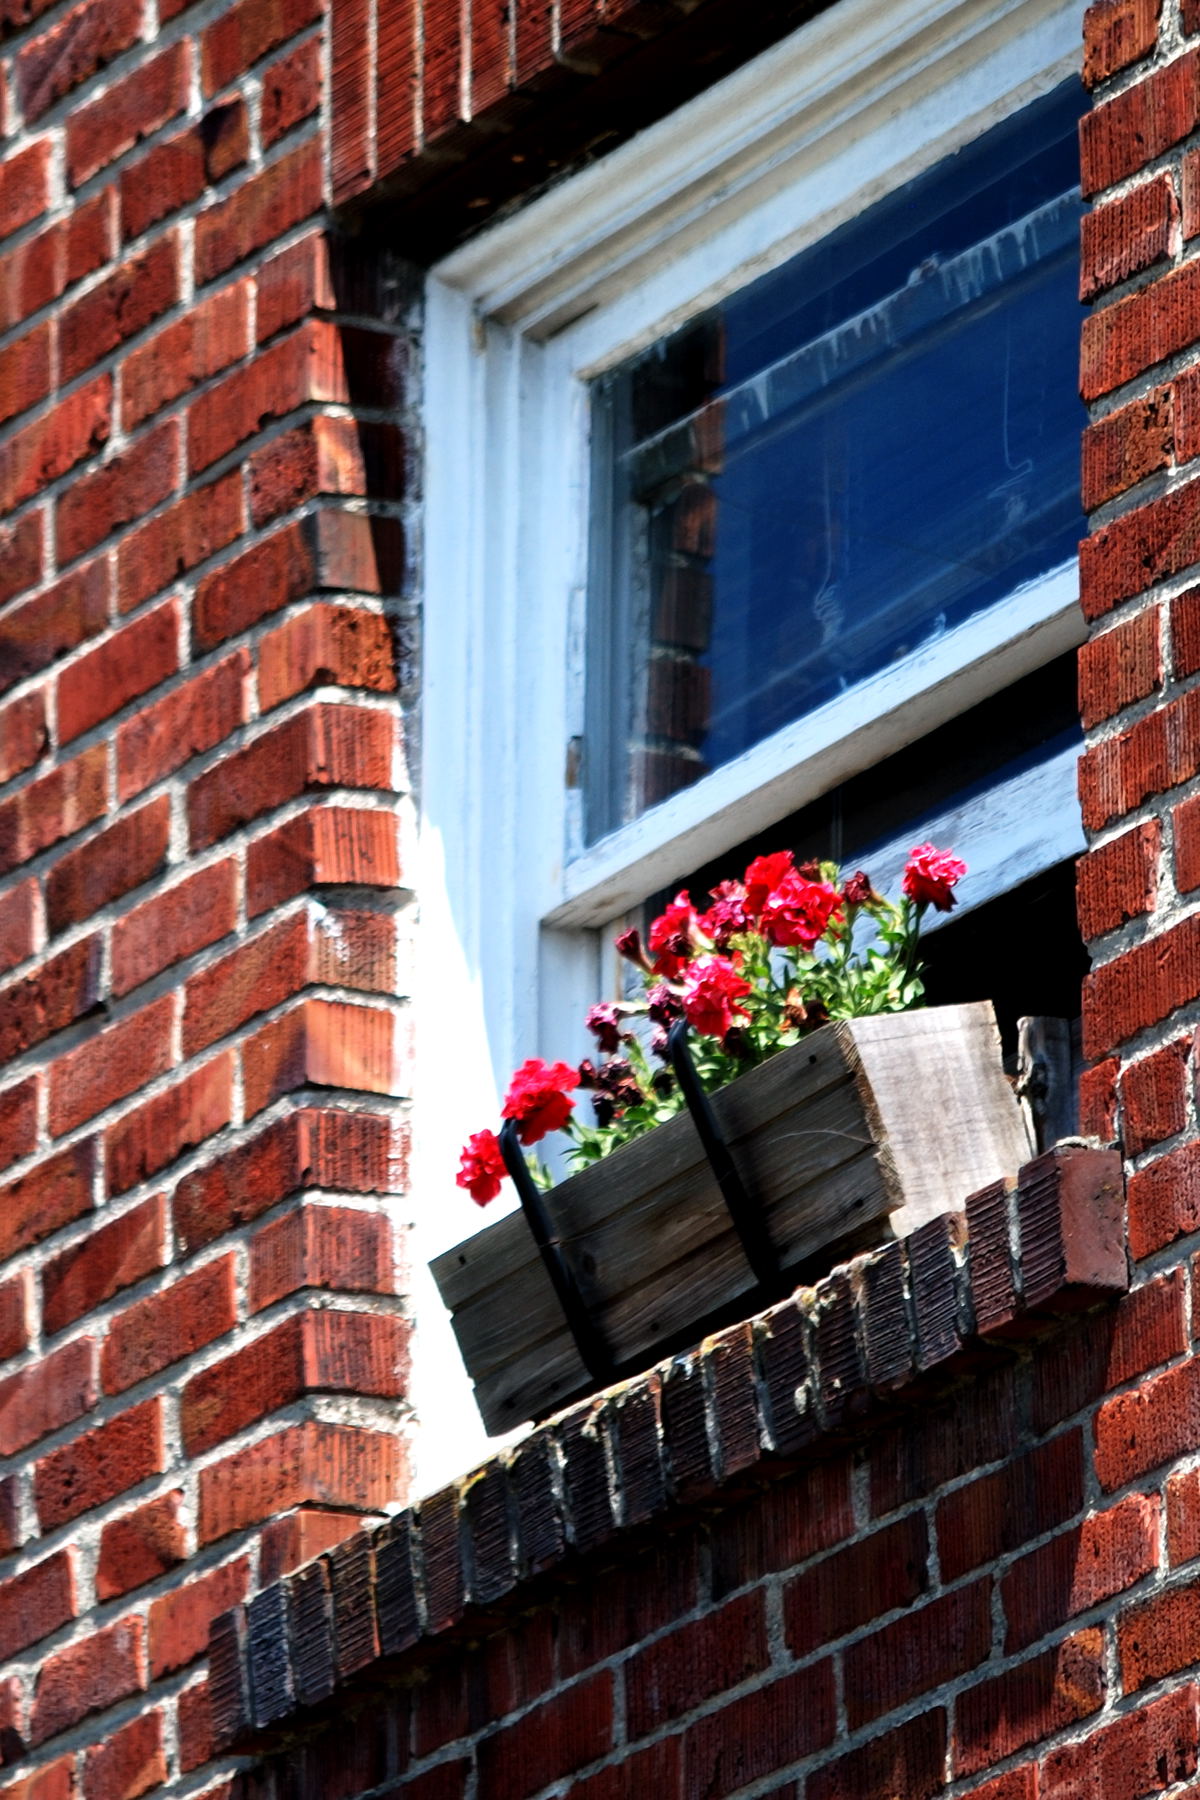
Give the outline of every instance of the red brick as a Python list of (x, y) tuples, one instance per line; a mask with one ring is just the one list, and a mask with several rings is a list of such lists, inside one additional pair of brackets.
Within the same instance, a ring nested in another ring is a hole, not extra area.
[(18, 697), (0, 708), (0, 783), (6, 783), (34, 766), (45, 752), (48, 740), (45, 713), (45, 698), (42, 690), (35, 690)]
[(1180, 1355), (1188, 1345), (1184, 1317), (1184, 1273), (1178, 1269), (1138, 1287), (1103, 1314), (1095, 1316), (1092, 1330), (1082, 1338), (1076, 1332), (1048, 1343), (1037, 1351), (1034, 1368), (1033, 1411), (1035, 1429), (1042, 1432), (1129, 1380)]
[(937, 1531), (943, 1580), (953, 1580), (1005, 1552), (1019, 1547), (1030, 1535), (1039, 1534), (1064, 1521), (1080, 1510), (1083, 1502), (1083, 1445), (1079, 1431), (1068, 1431), (947, 1496), (937, 1507)]
[(1079, 1614), (1133, 1585), (1156, 1568), (1160, 1512), (1159, 1496), (1134, 1494), (1106, 1512), (1098, 1513), (1013, 1564), (1000, 1586), (1008, 1627), (1006, 1649), (1011, 1652), (1023, 1649)]
[[(364, 0), (343, 0), (330, 17), (330, 89), (337, 121), (330, 147), (330, 185), (335, 206), (342, 203), (369, 186), (375, 171), (370, 87), (372, 78), (374, 21)], [(435, 61), (440, 14), (432, 9), (424, 22), (425, 78), (423, 86), (424, 118), (427, 130), (433, 132), (436, 107), (431, 71)], [(476, 0), (469, 27), (465, 13), (447, 35), (453, 45), (467, 29), (477, 34), (480, 30), (481, 0)]]
[[(1082, 347), (1082, 386), (1085, 399), (1094, 399), (1133, 378), (1146, 369), (1196, 340), (1195, 315), (1200, 286), (1190, 263), (1085, 319)], [(1161, 450), (1169, 420), (1165, 403), (1154, 394), (1145, 401), (1133, 403), (1144, 410), (1140, 428), (1141, 448), (1132, 448), (1133, 470), (1166, 466)], [(1090, 478), (1093, 483), (1109, 474), (1113, 459), (1099, 463)], [(1109, 428), (1110, 434), (1120, 432), (1120, 425)]]
[(1081, 934), (1086, 939), (1097, 937), (1154, 910), (1161, 828), (1157, 818), (1146, 822), (1084, 855), (1077, 865), (1077, 908)]
[(806, 1782), (806, 1800), (900, 1800), (926, 1800), (943, 1789), (946, 1748), (946, 1713), (940, 1708), (929, 1711), (895, 1730), (876, 1737), (857, 1750), (815, 1771)]
[(34, 1500), (44, 1533), (111, 1499), (164, 1469), (164, 1455), (161, 1401), (153, 1398), (133, 1408), (39, 1459), (34, 1470)]
[(1200, 1660), (1200, 1585), (1193, 1582), (1158, 1594), (1141, 1606), (1129, 1610), (1121, 1617), (1118, 1627), (1118, 1646), (1123, 1684), (1126, 1694)]
[(74, 110), (67, 122), (66, 145), (68, 180), (76, 188), (102, 168), (171, 120), (187, 106), (187, 45), (181, 41), (141, 65), (129, 75), (113, 83), (100, 98)]
[(386, 1215), (330, 1205), (304, 1205), (265, 1226), (257, 1234), (250, 1245), (249, 1311), (256, 1312), (303, 1288), (392, 1295), (397, 1289), (391, 1225)]
[(247, 911), (251, 918), (316, 885), (359, 885), (392, 888), (403, 884), (398, 821), (390, 812), (332, 805), (312, 808), (250, 843), (247, 854)]
[(20, 1546), (22, 1535), (18, 1514), (18, 1477), (14, 1474), (0, 1480), (0, 1554), (8, 1554)]
[(42, 946), (41, 910), (38, 884), (32, 877), (0, 898), (0, 974), (6, 973), (26, 960)]
[(98, 1002), (101, 940), (98, 933), (55, 955), (30, 974), (13, 981), (0, 992), (0, 1061), (9, 1061), (88, 1014)]
[(235, 470), (201, 488), (196, 489), (128, 535), (118, 546), (118, 610), (125, 613), (174, 582), (178, 577), (226, 547), (242, 533), (246, 523), (240, 471)]
[(155, 1679), (184, 1667), (207, 1651), (210, 1624), (213, 1619), (242, 1601), (249, 1589), (250, 1564), (244, 1557), (224, 1565), (154, 1601), (149, 1610), (149, 1648), (151, 1677)]
[(19, 1651), (37, 1643), (77, 1616), (75, 1550), (67, 1549), (48, 1557), (7, 1581), (0, 1582), (0, 1658), (10, 1659)]
[(1096, 1470), (1103, 1487), (1111, 1490), (1188, 1451), (1197, 1440), (1200, 1417), (1200, 1360), (1192, 1359), (1148, 1378), (1133, 1390), (1110, 1399), (1101, 1408), (1096, 1419)]
[[(735, 1700), (692, 1724), (684, 1738), (684, 1792), (718, 1799), (832, 1742), (835, 1724), (832, 1660), (826, 1660)], [(521, 1793), (519, 1772), (514, 1768), (513, 1795)], [(559, 1703), (571, 1700), (571, 1690)]]
[(151, 879), (165, 864), (169, 843), (169, 799), (165, 795), (125, 817), (55, 863), (46, 878), (46, 912), (49, 932), (57, 933), (95, 913), (105, 905)]
[(360, 1530), (365, 1522), (361, 1513), (334, 1512), (308, 1507), (300, 1507), (281, 1518), (273, 1520), (264, 1527), (260, 1542), (260, 1581), (265, 1587)]
[(139, 333), (181, 298), (179, 248), (174, 236), (166, 236), (140, 252), (66, 308), (59, 321), (60, 380), (73, 379), (119, 345)]
[(180, 1771), (185, 1773), (202, 1766), (210, 1760), (215, 1753), (212, 1724), (209, 1683), (205, 1680), (195, 1683), (181, 1692), (178, 1699), (177, 1722)]
[(37, 1139), (37, 1102), (38, 1080), (36, 1076), (0, 1091), (0, 1168), (5, 1168), (31, 1152), (35, 1148)]
[(52, 145), (49, 138), (43, 138), (31, 144), (25, 149), (9, 155), (0, 167), (0, 237), (7, 236), (45, 212), (50, 202), (50, 180), (52, 160)]
[(1157, 387), (1090, 425), (1084, 433), (1082, 488), (1084, 507), (1090, 511), (1171, 464), (1175, 446), (1175, 418), (1172, 388)]
[(246, 1117), (252, 1116), (289, 1091), (310, 1085), (396, 1095), (401, 1091), (400, 1069), (402, 1058), (397, 1019), (384, 1010), (310, 998), (277, 1020), (270, 1021), (245, 1040), (242, 1051)]
[(52, 349), (54, 332), (51, 322), (45, 322), (9, 343), (0, 353), (0, 421), (11, 419), (26, 411), (46, 397), (51, 390)]
[(298, 124), (318, 111), (321, 97), (321, 47), (319, 39), (313, 37), (270, 65), (263, 73), (260, 106), (260, 133), (264, 149), (268, 149)]
[(327, 511), (287, 526), (199, 583), (193, 607), (193, 623), (198, 645), (207, 649), (258, 622), (262, 618), (321, 588), (370, 593), (398, 592), (403, 563), (403, 539), (397, 521)]
[(138, 40), (142, 24), (141, 0), (108, 0), (100, 9), (84, 0), (23, 46), (16, 57), (16, 81), (26, 122), (31, 122)]
[(115, 234), (115, 192), (105, 188), (89, 200), (78, 204), (68, 219), (29, 237), (0, 258), (0, 328), (8, 330), (61, 295), (69, 286), (100, 268), (110, 258)]
[(1135, 1711), (1127, 1713), (1078, 1744), (1069, 1744), (1049, 1754), (1042, 1766), (1039, 1800), (1132, 1800), (1155, 1794), (1196, 1772), (1197, 1694), (1194, 1684)]
[(125, 429), (129, 432), (163, 406), (243, 357), (249, 348), (248, 282), (233, 283), (197, 305), (130, 354), (123, 365), (122, 394), (122, 416)]
[(1094, 87), (1151, 52), (1156, 43), (1162, 0), (1093, 0), (1084, 17), (1084, 54), (1083, 77), (1087, 87)]
[(1188, 1067), (1191, 1039), (1183, 1038), (1127, 1066), (1121, 1078), (1123, 1140), (1127, 1155), (1136, 1155), (1152, 1145), (1183, 1130), (1187, 1119)]
[(43, 1268), (41, 1279), (44, 1330), (52, 1335), (102, 1304), (120, 1290), (166, 1264), (166, 1214), (162, 1196), (155, 1196), (96, 1230), (91, 1235), (50, 1259)]
[(328, 238), (324, 232), (314, 231), (268, 259), (257, 273), (256, 335), (259, 343), (264, 343), (280, 331), (319, 311), (336, 311), (337, 305), (330, 267)]
[(305, 914), (294, 914), (191, 977), (185, 987), (183, 1036), (184, 1054), (190, 1056), (238, 1027), (249, 1018), (297, 992), (304, 985), (308, 974), (308, 926)]
[(819, 1562), (787, 1585), (784, 1595), (784, 1616), (788, 1643), (793, 1655), (801, 1657), (895, 1607), (910, 1605), (927, 1588), (927, 1534), (923, 1515), (913, 1513), (898, 1523), (850, 1545)]
[(1200, 885), (1200, 810), (1194, 797), (1175, 808), (1173, 813), (1176, 887), (1182, 892), (1190, 892)]
[(1200, 1222), (1200, 1145), (1188, 1144), (1159, 1158), (1130, 1177), (1127, 1186), (1129, 1241), (1131, 1255), (1137, 1260), (1197, 1227)]
[(313, 1186), (353, 1193), (389, 1194), (405, 1191), (407, 1176), (407, 1137), (405, 1131), (386, 1117), (374, 1114), (354, 1114), (340, 1109), (324, 1112), (312, 1107), (273, 1122), (251, 1140), (180, 1182), (174, 1196), (175, 1227), (182, 1247), (190, 1251), (202, 1247), (236, 1225), (258, 1217), (278, 1201), (302, 1189)]
[(172, 1030), (175, 1014), (175, 997), (169, 994), (59, 1058), (50, 1071), (49, 1127), (52, 1135), (60, 1136), (173, 1067)]
[(116, 734), (117, 783), (120, 800), (125, 802), (185, 764), (192, 757), (214, 747), (231, 735), (246, 717), (246, 687), (250, 666), (248, 653), (241, 648), (120, 725)]
[[(416, 146), (417, 39), (415, 18), (389, 10), (378, 19), (375, 87), (377, 164), (380, 175), (392, 173)], [(516, 52), (520, 80), (554, 67), (550, 38), (550, 15), (544, 5), (517, 4), (516, 13)]]
[(1079, 689), (1082, 720), (1086, 730), (1153, 692), (1162, 683), (1158, 609), (1152, 608), (1118, 624), (1081, 648), (1079, 659)]
[(0, 1256), (5, 1258), (39, 1241), (91, 1210), (95, 1146), (92, 1140), (72, 1146), (41, 1163), (16, 1180), (0, 1189)]
[(1149, 75), (1083, 117), (1080, 126), (1082, 186), (1085, 199), (1131, 175), (1193, 131), (1198, 118), (1197, 57), (1193, 50)]
[[(41, 577), (44, 548), (44, 509), (28, 513), (10, 528), (0, 528), (0, 605), (39, 584)], [(0, 617), (0, 689), (6, 688), (18, 677), (11, 672), (7, 636), (10, 622)], [(53, 590), (48, 590), (39, 605), (43, 604)], [(10, 620), (22, 609), (15, 609), (9, 616)]]
[(97, 1599), (104, 1601), (112, 1599), (161, 1576), (187, 1558), (187, 1536), (184, 1519), (184, 1496), (181, 1489), (172, 1490), (105, 1524), (100, 1535), (96, 1577)]
[(105, 1135), (106, 1173), (110, 1194), (120, 1194), (212, 1137), (228, 1123), (232, 1115), (233, 1057), (229, 1053), (211, 1060), (162, 1093), (120, 1118)]
[(384, 1511), (404, 1494), (407, 1475), (401, 1441), (394, 1435), (312, 1420), (290, 1426), (199, 1471), (199, 1543), (209, 1544), (233, 1531), (273, 1518), (290, 1507), (306, 1503), (371, 1512)]
[(233, 1256), (227, 1254), (176, 1280), (169, 1286), (129, 1306), (112, 1320), (101, 1355), (101, 1378), (105, 1393), (117, 1393), (160, 1371), (233, 1329), (237, 1316)]
[(234, 82), (266, 54), (322, 16), (321, 0), (240, 0), (204, 30), (201, 42), (202, 75), (204, 92), (210, 95)]
[(205, 152), (199, 126), (191, 125), (168, 139), (158, 143), (123, 172), (120, 181), (120, 196), (122, 241), (127, 243), (141, 236), (160, 221), (197, 200), (206, 186)]
[[(682, 1738), (677, 1736), (622, 1755), (620, 1762), (572, 1783), (569, 1790), (570, 1800), (642, 1800), (649, 1795), (674, 1797), (680, 1793), (680, 1762)], [(427, 1794), (419, 1783), (408, 1784), (401, 1790), (405, 1800), (459, 1800), (464, 1788), (454, 1783), (461, 1782), (470, 1765), (456, 1762), (442, 1765), (436, 1772), (445, 1778), (445, 1788), (433, 1786)], [(794, 1800), (795, 1788), (777, 1791), (771, 1800)]]
[(259, 647), (259, 699), (264, 712), (312, 686), (333, 685), (362, 688), (380, 692), (393, 692), (396, 686), (391, 639), (386, 618), (359, 608), (322, 603), (304, 610), (265, 635)]
[(1200, 1552), (1200, 1470), (1192, 1469), (1172, 1474), (1167, 1481), (1167, 1536), (1168, 1552), (1172, 1566), (1193, 1560)]
[(659, 1640), (634, 1655), (626, 1665), (628, 1735), (632, 1741), (689, 1712), (713, 1696), (765, 1670), (770, 1661), (763, 1596), (756, 1592), (742, 1596)]
[(311, 401), (349, 401), (338, 327), (325, 320), (310, 320), (292, 335), (269, 347), (250, 363), (227, 376), (193, 403), (188, 416), (188, 467), (191, 475), (203, 470), (263, 430), (264, 426)]
[(897, 1621), (858, 1641), (843, 1652), (848, 1718), (852, 1730), (985, 1661), (991, 1645), (990, 1580), (983, 1580), (909, 1611)]
[(98, 558), (0, 617), (0, 691), (41, 670), (104, 629), (108, 620), (112, 570), (108, 558)]
[(358, 422), (342, 416), (319, 415), (306, 420), (282, 436), (271, 439), (248, 457), (251, 518), (260, 527), (308, 502), (321, 496), (370, 497), (381, 500), (398, 500), (404, 493), (407, 444), (404, 434), (392, 423)]
[(1086, 1629), (993, 1679), (984, 1681), (960, 1695), (956, 1704), (957, 1741), (954, 1767), (955, 1775), (975, 1774), (1019, 1749), (1095, 1713), (1103, 1704), (1105, 1696), (1103, 1633), (1098, 1629)]
[(1084, 983), (1084, 1055), (1090, 1060), (1103, 1055), (1148, 1025), (1158, 1023), (1200, 993), (1200, 919), (1190, 918), (1094, 970)]
[(1170, 604), (1170, 620), (1173, 671), (1177, 679), (1200, 671), (1200, 588), (1193, 588), (1175, 597)]
[(177, 488), (179, 422), (170, 420), (144, 434), (121, 456), (112, 459), (90, 474), (77, 479), (58, 501), (56, 512), (56, 540), (59, 562), (69, 562), (125, 525), (139, 521)]
[[(480, 1787), (492, 1800), (519, 1800), (607, 1753), (613, 1741), (612, 1675), (607, 1670), (543, 1703), (514, 1723), (481, 1740), (478, 1751)], [(716, 1796), (716, 1787), (705, 1790)]]
[(323, 175), (320, 139), (311, 138), (242, 184), (233, 193), (202, 211), (196, 221), (195, 244), (196, 279), (199, 284), (207, 283), (320, 209), (323, 198)]
[(75, 1800), (76, 1791), (75, 1774), (75, 1757), (72, 1753), (9, 1783), (3, 1790), (4, 1800)]
[(1038, 1769), (1032, 1764), (1012, 1771), (1008, 1774), (971, 1790), (962, 1800), (1038, 1800)]
[(200, 850), (227, 838), (243, 825), (307, 791), (327, 786), (396, 791), (400, 780), (396, 767), (396, 722), (389, 712), (356, 706), (321, 703), (270, 728), (254, 740), (193, 780), (187, 793), (191, 849)]
[(27, 1347), (31, 1338), (29, 1311), (30, 1276), (28, 1271), (23, 1271), (0, 1284), (0, 1362), (11, 1358)]
[(0, 872), (7, 872), (33, 859), (38, 853), (85, 827), (103, 814), (106, 803), (106, 750), (100, 743), (74, 759), (51, 770), (0, 804)]
[(257, 1420), (310, 1392), (342, 1392), (396, 1399), (404, 1394), (408, 1369), (407, 1323), (392, 1316), (321, 1310), (293, 1316), (237, 1352), (192, 1377), (182, 1389), (180, 1417), (185, 1454), (193, 1458)]
[(114, 994), (123, 995), (163, 969), (186, 958), (231, 932), (236, 924), (236, 865), (230, 859), (205, 868), (147, 901), (116, 922), (113, 932), (112, 982)]
[(91, 1713), (101, 1711), (146, 1687), (146, 1673), (143, 1620), (133, 1615), (46, 1658), (37, 1674), (31, 1726), (31, 1741), (35, 1746), (66, 1730)]
[(50, 411), (8, 434), (0, 449), (0, 513), (7, 513), (51, 484), (107, 443), (111, 429), (112, 377), (104, 373), (58, 402)]
[(97, 1397), (95, 1374), (95, 1341), (90, 1338), (76, 1339), (24, 1367), (0, 1383), (0, 1455), (8, 1457), (82, 1416), (93, 1406)]
[(163, 1714), (158, 1710), (143, 1714), (111, 1732), (103, 1743), (89, 1747), (84, 1756), (82, 1785), (84, 1800), (134, 1800), (167, 1780), (167, 1763), (164, 1747)]

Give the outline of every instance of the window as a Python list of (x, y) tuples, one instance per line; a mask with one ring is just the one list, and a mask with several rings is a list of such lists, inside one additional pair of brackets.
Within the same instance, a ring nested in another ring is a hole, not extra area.
[[(422, 1081), (416, 1190), (440, 1197), (429, 1252), (469, 1235), (478, 1217), (450, 1183), (465, 1122), (492, 1115), (510, 1069), (526, 1054), (583, 1055), (585, 1006), (611, 981), (604, 947), (612, 925), (689, 871), (725, 870), (743, 846), (784, 830), (832, 830), (886, 860), (913, 823), (957, 819), (977, 902), (996, 902), (1082, 847), (1074, 795), (1074, 725), (1061, 713), (1067, 654), (1083, 637), (1076, 602), (1077, 454), (1074, 149), (1081, 0), (840, 0), (791, 39), (597, 164), (485, 231), (434, 270), (428, 283), (422, 841), (423, 966), (417, 974)], [(891, 802), (876, 804), (885, 768)]]

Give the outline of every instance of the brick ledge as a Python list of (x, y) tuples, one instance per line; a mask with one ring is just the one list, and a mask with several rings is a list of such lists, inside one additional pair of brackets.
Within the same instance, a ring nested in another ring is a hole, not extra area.
[(300, 1712), (321, 1705), (369, 1671), (456, 1630), (487, 1630), (489, 1610), (570, 1557), (598, 1551), (620, 1533), (701, 1501), (765, 1465), (802, 1460), (964, 1369), (991, 1344), (1029, 1339), (1056, 1321), (1128, 1290), (1122, 1167), (1118, 1151), (1063, 1144), (1023, 1167), (1015, 1184), (997, 1183), (899, 1241), (840, 1266), (820, 1282), (648, 1372), (573, 1406), (508, 1451), (375, 1529), (363, 1530), (214, 1622), (210, 1639), (210, 1690), (216, 1751), (265, 1751)]

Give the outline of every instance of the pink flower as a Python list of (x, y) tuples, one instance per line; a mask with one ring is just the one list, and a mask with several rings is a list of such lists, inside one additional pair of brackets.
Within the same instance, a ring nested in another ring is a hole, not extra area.
[(745, 873), (745, 908), (748, 917), (757, 923), (761, 916), (767, 897), (776, 886), (794, 871), (794, 860), (790, 851), (782, 851), (753, 859)]
[(684, 977), (682, 1000), (685, 1015), (692, 1027), (703, 1034), (723, 1039), (732, 1026), (735, 1014), (749, 1017), (748, 1010), (737, 1002), (752, 991), (750, 983), (742, 977), (736, 961), (720, 956), (699, 958), (688, 969)]
[(514, 1073), (502, 1111), (503, 1117), (517, 1119), (519, 1140), (524, 1145), (533, 1145), (549, 1133), (563, 1128), (575, 1105), (568, 1092), (579, 1085), (578, 1070), (564, 1063), (548, 1064), (540, 1059), (529, 1059)]
[(966, 865), (947, 851), (939, 851), (929, 842), (912, 849), (904, 871), (902, 886), (904, 894), (919, 905), (931, 904), (939, 911), (947, 912), (956, 904), (952, 889), (967, 872)]
[(643, 947), (640, 934), (636, 927), (630, 927), (620, 933), (614, 941), (615, 947), (620, 955), (644, 970), (650, 973), (650, 966)]
[(654, 956), (654, 972), (671, 979), (678, 975), (691, 957), (694, 947), (694, 929), (696, 922), (696, 914), (687, 891), (681, 891), (670, 905), (651, 924), (648, 937), (649, 947)]
[(736, 881), (724, 881), (711, 891), (712, 906), (698, 918), (699, 929), (721, 949), (727, 949), (733, 935), (752, 929), (752, 922), (747, 912), (745, 887)]
[(499, 1193), (506, 1171), (498, 1139), (490, 1130), (483, 1130), (472, 1135), (461, 1154), (461, 1165), (456, 1184), (466, 1190), (480, 1206), (486, 1205)]
[(808, 950), (823, 936), (831, 920), (842, 912), (842, 900), (834, 888), (824, 881), (812, 881), (797, 871), (791, 871), (769, 894), (763, 907), (763, 929), (770, 942), (778, 946), (802, 945)]

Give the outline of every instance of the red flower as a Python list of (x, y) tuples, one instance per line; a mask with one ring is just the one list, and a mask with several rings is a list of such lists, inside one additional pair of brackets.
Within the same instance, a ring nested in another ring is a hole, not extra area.
[(745, 906), (748, 917), (756, 921), (761, 917), (764, 905), (770, 892), (794, 870), (793, 856), (788, 850), (754, 858), (745, 873)]
[(723, 1039), (732, 1026), (735, 1013), (748, 1018), (747, 1009), (739, 1004), (740, 999), (752, 991), (750, 983), (740, 975), (736, 962), (718, 955), (699, 959), (689, 967), (684, 978), (682, 1001), (685, 1015), (693, 1028), (706, 1035)]
[(578, 1070), (564, 1063), (548, 1064), (540, 1059), (529, 1059), (514, 1073), (501, 1116), (518, 1120), (518, 1135), (522, 1144), (531, 1145), (564, 1126), (574, 1106), (568, 1092), (579, 1085)]
[(461, 1166), (456, 1185), (468, 1191), (477, 1204), (483, 1206), (496, 1197), (500, 1190), (506, 1171), (498, 1139), (490, 1130), (483, 1130), (472, 1135), (461, 1154)]
[(966, 865), (947, 851), (939, 851), (929, 842), (912, 849), (904, 871), (902, 886), (904, 894), (919, 905), (932, 904), (936, 910), (948, 912), (956, 902), (952, 889), (967, 872)]
[(712, 906), (698, 918), (699, 929), (721, 949), (726, 949), (733, 935), (752, 929), (752, 921), (747, 912), (745, 887), (736, 881), (724, 881), (711, 891)]
[(773, 890), (767, 898), (763, 910), (763, 929), (770, 942), (778, 946), (802, 945), (808, 950), (823, 936), (832, 918), (842, 912), (842, 899), (829, 883), (809, 880), (797, 871), (792, 871)]
[(655, 955), (654, 972), (669, 979), (676, 977), (688, 962), (694, 949), (694, 929), (696, 922), (696, 914), (686, 891), (681, 891), (674, 900), (650, 926), (648, 939), (650, 951)]

